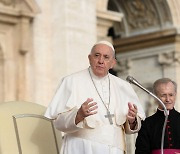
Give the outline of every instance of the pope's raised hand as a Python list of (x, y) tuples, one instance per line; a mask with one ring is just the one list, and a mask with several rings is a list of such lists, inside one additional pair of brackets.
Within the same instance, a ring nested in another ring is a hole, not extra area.
[(76, 124), (83, 120), (85, 117), (92, 115), (97, 113), (97, 109), (98, 107), (96, 102), (95, 101), (94, 103), (92, 98), (88, 98), (81, 106), (78, 111), (76, 116), (75, 123)]
[(137, 106), (134, 104), (128, 103), (128, 109), (129, 107), (127, 118), (130, 124), (134, 124), (136, 122), (137, 110)]

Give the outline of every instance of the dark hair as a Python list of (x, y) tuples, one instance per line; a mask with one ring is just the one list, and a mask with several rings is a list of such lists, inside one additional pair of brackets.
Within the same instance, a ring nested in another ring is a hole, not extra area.
[(174, 85), (174, 89), (176, 93), (177, 91), (177, 86), (176, 82), (171, 80), (172, 79), (166, 78), (162, 78), (157, 80), (156, 80), (153, 85), (153, 93), (156, 94), (157, 94), (157, 87), (161, 84), (165, 84), (170, 82)]

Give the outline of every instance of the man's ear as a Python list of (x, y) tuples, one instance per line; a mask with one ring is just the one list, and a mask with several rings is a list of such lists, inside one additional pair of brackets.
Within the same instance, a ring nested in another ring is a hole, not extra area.
[(88, 56), (89, 62), (91, 58), (91, 57), (90, 53)]
[(91, 55), (89, 53), (88, 57), (90, 65), (91, 65)]
[(114, 59), (111, 65), (111, 70), (116, 64), (116, 59)]

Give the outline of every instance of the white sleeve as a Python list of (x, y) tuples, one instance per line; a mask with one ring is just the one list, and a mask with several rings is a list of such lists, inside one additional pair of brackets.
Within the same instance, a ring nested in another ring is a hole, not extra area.
[(83, 127), (83, 121), (79, 122), (76, 126), (75, 121), (75, 120), (77, 113), (78, 109), (77, 108), (73, 108), (72, 110), (58, 114), (58, 117), (54, 120), (54, 124), (56, 128), (57, 129), (63, 132), (67, 133), (71, 133), (81, 130)]
[(126, 134), (132, 134), (136, 133), (140, 130), (141, 126), (141, 120), (137, 115), (136, 119), (137, 117), (137, 123), (134, 130), (131, 130), (130, 127), (128, 120), (127, 119), (124, 125)]

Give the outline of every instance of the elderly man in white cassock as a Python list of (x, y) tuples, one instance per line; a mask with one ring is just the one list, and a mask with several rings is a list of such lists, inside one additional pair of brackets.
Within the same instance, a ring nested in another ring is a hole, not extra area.
[(106, 41), (100, 41), (94, 45), (88, 57), (89, 59), (90, 67), (84, 70), (72, 74), (63, 78), (52, 101), (46, 111), (45, 116), (54, 120), (55, 127), (64, 133), (64, 137), (60, 154), (122, 154), (126, 153), (125, 133), (130, 134), (135, 133), (141, 128), (141, 120), (145, 118), (145, 115), (139, 101), (138, 97), (129, 83), (109, 73), (109, 69), (112, 69), (116, 63), (115, 56), (115, 51), (112, 44)]

